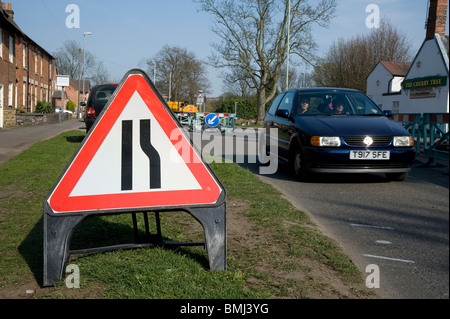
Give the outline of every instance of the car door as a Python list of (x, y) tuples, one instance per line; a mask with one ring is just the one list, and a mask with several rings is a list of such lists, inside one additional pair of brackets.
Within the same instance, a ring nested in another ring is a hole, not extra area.
[(274, 140), (278, 145), (278, 135), (271, 135), (272, 131), (271, 128), (275, 128), (274, 123), (275, 114), (282, 99), (285, 94), (285, 92), (283, 92), (276, 96), (267, 112), (263, 121), (263, 125), (265, 129), (266, 133), (266, 145), (267, 149), (266, 153), (268, 156), (270, 151), (268, 147), (267, 146), (272, 145), (271, 140)]
[(293, 108), (295, 95), (295, 91), (288, 91), (282, 98), (275, 113), (272, 127), (278, 128), (278, 153), (280, 157), (287, 161), (288, 161), (289, 157), (289, 147), (291, 136), (293, 132)]

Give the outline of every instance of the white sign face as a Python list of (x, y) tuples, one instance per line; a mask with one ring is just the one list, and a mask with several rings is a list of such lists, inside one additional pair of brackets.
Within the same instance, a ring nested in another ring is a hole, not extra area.
[(67, 75), (58, 75), (57, 78), (56, 85), (62, 87), (66, 87), (70, 86), (70, 77)]
[[(202, 189), (199, 184), (163, 130), (137, 91), (136, 91), (121, 114), (88, 166), (69, 196), (77, 196), (111, 194), (118, 194), (126, 192), (150, 192), (173, 191)], [(159, 137), (152, 139), (152, 144), (157, 152), (162, 155), (166, 154), (165, 159), (160, 163), (161, 177), (161, 188), (150, 189), (149, 179), (150, 171), (149, 160), (145, 153), (141, 150), (139, 134), (133, 134), (132, 143), (132, 155), (133, 167), (139, 167), (132, 172), (132, 188), (125, 191), (121, 189), (121, 151), (120, 142), (122, 138), (122, 122), (128, 120), (132, 120), (133, 132), (140, 132), (140, 119), (150, 119), (152, 124), (150, 133), (152, 137)]]
[(204, 97), (202, 93), (199, 93), (197, 97), (197, 104), (204, 103)]
[(88, 212), (112, 211), (161, 207), (182, 207), (214, 204), (221, 199), (222, 187), (212, 172), (203, 161), (200, 154), (195, 150), (168, 107), (156, 93), (147, 78), (140, 74), (131, 74), (123, 80), (116, 93), (108, 102), (93, 128), (89, 132), (81, 146), (47, 200), (50, 207), (54, 213)]

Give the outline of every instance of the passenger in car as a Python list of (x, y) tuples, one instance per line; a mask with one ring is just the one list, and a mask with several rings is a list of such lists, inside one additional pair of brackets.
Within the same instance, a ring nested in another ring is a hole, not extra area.
[(343, 100), (338, 98), (329, 103), (328, 105), (323, 112), (327, 114), (344, 114), (344, 110), (345, 108)]
[(343, 101), (338, 99), (339, 100), (335, 100), (333, 104), (334, 114), (343, 114), (344, 110), (344, 105)]

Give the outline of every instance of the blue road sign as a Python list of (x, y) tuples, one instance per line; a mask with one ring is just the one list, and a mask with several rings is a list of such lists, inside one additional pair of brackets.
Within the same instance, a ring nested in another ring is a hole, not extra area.
[(205, 123), (210, 127), (215, 127), (219, 125), (220, 119), (218, 115), (213, 113), (211, 113), (207, 115), (205, 119)]

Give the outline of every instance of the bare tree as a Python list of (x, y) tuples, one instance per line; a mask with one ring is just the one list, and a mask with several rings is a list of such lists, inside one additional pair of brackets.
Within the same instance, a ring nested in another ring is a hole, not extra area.
[(315, 45), (311, 32), (311, 28), (314, 23), (324, 27), (333, 15), (336, 4), (334, 0), (322, 0), (313, 6), (309, 4), (307, 0), (193, 0), (199, 4), (200, 10), (211, 14), (215, 20), (213, 31), (221, 38), (221, 42), (213, 44), (215, 53), (210, 59), (210, 65), (219, 68), (237, 68), (245, 71), (251, 88), (256, 89), (258, 100), (258, 122), (264, 118), (266, 102), (273, 98), (277, 90), (277, 83), (281, 68), (286, 61), (289, 46), (290, 53), (306, 60), (311, 59), (311, 52)]
[(346, 41), (341, 38), (331, 46), (328, 52), (324, 58), (320, 59), (314, 71), (314, 81), (320, 86), (353, 88), (366, 92), (366, 79), (371, 71), (380, 60), (388, 61), (405, 62), (412, 60), (411, 46), (406, 39), (404, 35), (400, 34), (397, 29), (385, 20), (381, 20), (379, 28), (375, 29), (367, 35), (359, 35)]
[(172, 46), (166, 45), (152, 58), (146, 60), (149, 74), (153, 74), (154, 65), (156, 68), (156, 74), (157, 76), (155, 84), (162, 94), (167, 94), (171, 93), (171, 100), (176, 101), (182, 101), (189, 100), (192, 104), (199, 90), (207, 91), (210, 85), (206, 76), (207, 72), (204, 64), (200, 60), (196, 59), (195, 54), (177, 46)]
[(109, 73), (106, 69), (102, 61), (98, 61), (100, 62), (97, 62), (95, 67), (91, 73), (91, 74), (90, 78), (93, 83), (98, 84), (112, 82), (111, 77)]
[(244, 98), (248, 98), (254, 95), (255, 90), (251, 88), (251, 81), (250, 77), (246, 71), (240, 68), (235, 67), (231, 67), (229, 72), (224, 72), (221, 76), (224, 80), (224, 87), (226, 92), (231, 94), (234, 96), (239, 96)]
[[(289, 73), (289, 88), (299, 88), (312, 87), (313, 85), (311, 74), (307, 73), (305, 70), (301, 71), (301, 69), (290, 68)], [(278, 83), (279, 91), (283, 91), (287, 89), (286, 86), (286, 67), (281, 68), (281, 74)]]
[[(73, 79), (78, 79), (79, 75), (79, 68), (81, 68), (81, 76), (85, 78), (90, 78), (94, 84), (101, 83), (107, 81), (110, 77), (102, 62), (97, 62), (96, 58), (91, 53), (87, 51), (85, 53), (84, 69), (83, 71), (83, 53), (81, 48), (77, 42), (72, 40), (68, 40), (59, 48), (53, 54), (57, 61), (58, 69), (59, 74), (68, 75)], [(82, 72), (85, 71), (85, 74)]]

